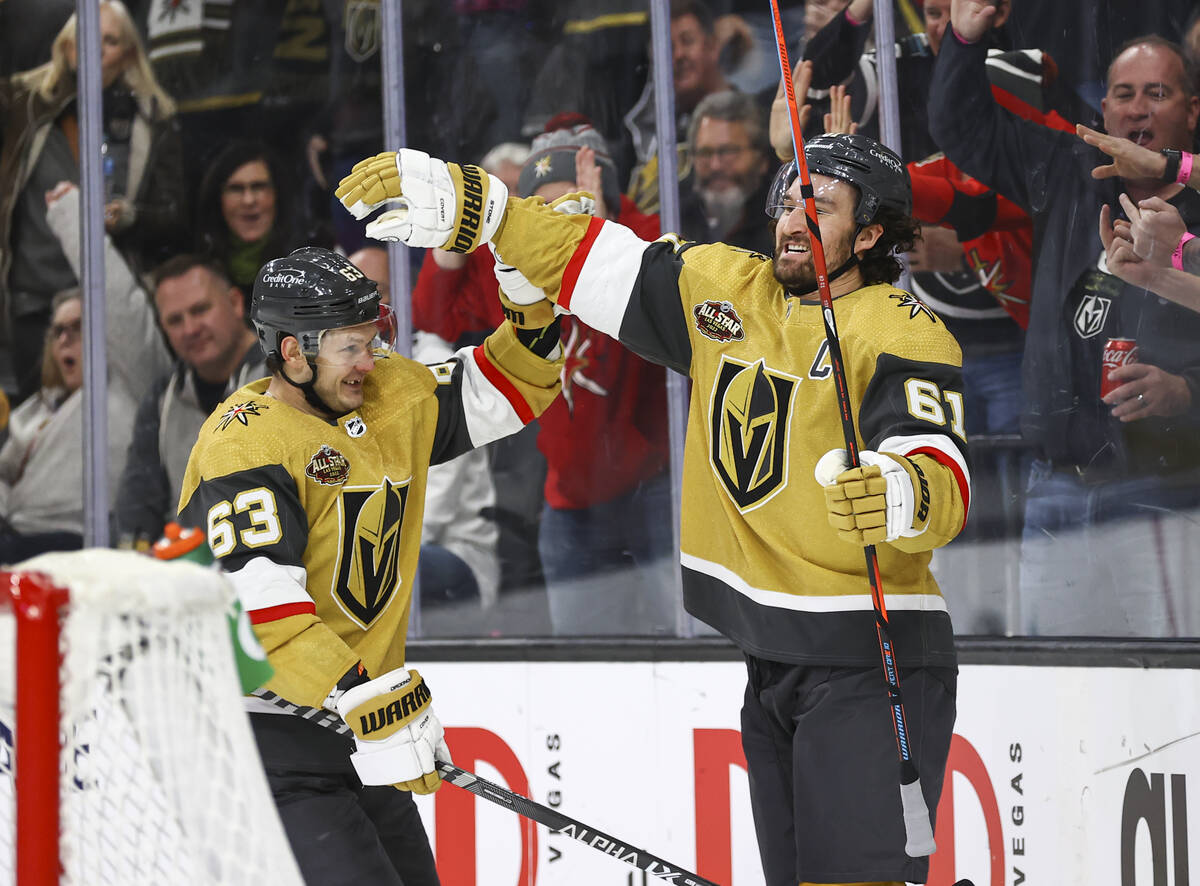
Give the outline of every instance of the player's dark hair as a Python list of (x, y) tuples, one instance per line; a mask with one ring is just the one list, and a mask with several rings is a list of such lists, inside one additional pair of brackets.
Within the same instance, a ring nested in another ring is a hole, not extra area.
[(903, 264), (892, 252), (910, 252), (920, 235), (920, 226), (915, 218), (883, 205), (877, 212), (873, 222), (883, 225), (883, 232), (877, 242), (860, 257), (858, 264), (862, 274), (864, 284), (893, 283), (899, 279), (903, 270)]
[(204, 172), (198, 192), (196, 224), (196, 250), (227, 264), (234, 247), (233, 236), (225, 221), (222, 209), (222, 193), (227, 180), (241, 167), (256, 160), (267, 167), (275, 197), (275, 218), (262, 251), (263, 260), (285, 255), (298, 245), (300, 238), (294, 228), (296, 214), (292, 205), (295, 188), (282, 161), (265, 143), (255, 140), (238, 140), (229, 143), (217, 153)]

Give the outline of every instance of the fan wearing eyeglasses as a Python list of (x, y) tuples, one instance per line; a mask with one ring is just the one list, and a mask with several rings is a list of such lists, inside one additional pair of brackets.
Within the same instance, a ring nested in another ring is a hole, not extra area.
[[(78, 549), (82, 546), (83, 523), (82, 394), (83, 381), (82, 304), (78, 288), (57, 292), (51, 303), (51, 318), (44, 337), (40, 388), (12, 411), (8, 427), (8, 436), (0, 450), (0, 563), (12, 564), (47, 551)], [(136, 385), (129, 382), (131, 364), (142, 351), (128, 344), (140, 340), (152, 326), (152, 319), (118, 316), (119, 305), (110, 308), (107, 324), (111, 335), (128, 334), (126, 351), (130, 360), (119, 354), (111, 359), (107, 399), (110, 496), (115, 490), (115, 477), (119, 476), (130, 440)]]
[(772, 245), (767, 227), (761, 223), (761, 210), (775, 164), (769, 146), (765, 114), (750, 95), (724, 90), (707, 96), (696, 107), (689, 133), (689, 149), (692, 160), (692, 173), (680, 186), (680, 230), (687, 239), (708, 243), (719, 241), (765, 254), (771, 254)]

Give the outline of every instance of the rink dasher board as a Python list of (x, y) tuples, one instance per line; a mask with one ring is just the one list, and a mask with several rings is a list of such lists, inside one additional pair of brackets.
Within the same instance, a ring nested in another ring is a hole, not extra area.
[[(1200, 872), (1200, 840), (1185, 820), (1200, 821), (1200, 670), (969, 665), (960, 668), (957, 721), (950, 765), (953, 800), (939, 811), (939, 847), (930, 884), (944, 886), (969, 876), (978, 886), (1046, 882), (1122, 883), (1121, 868), (1131, 866), (1135, 884), (1154, 883), (1154, 865), (1165, 867), (1168, 886), (1179, 883), (1177, 865), (1194, 880)], [(435, 708), (446, 727), (457, 764), (680, 865), (731, 886), (760, 886), (763, 882), (754, 840), (745, 772), (734, 758), (745, 670), (738, 662), (441, 662), (417, 663), (433, 691)], [(449, 787), (418, 801), (448, 886), (491, 886), (642, 883), (642, 875), (626, 865), (494, 806)], [(6, 724), (0, 731), (0, 802), (11, 803), (11, 751)], [(10, 835), (0, 837), (0, 852), (11, 851)], [(0, 720), (11, 724), (11, 709)]]
[[(1154, 865), (1166, 866), (1168, 886), (1176, 886), (1175, 865), (1185, 863), (1194, 883), (1200, 879), (1200, 817), (1200, 670), (966, 665), (959, 672), (958, 716), (951, 756), (952, 802), (940, 810), (940, 858), (935, 856), (930, 884), (944, 886), (968, 876), (979, 886), (1056, 882), (1120, 883), (1122, 866), (1131, 866), (1135, 884), (1154, 883)], [(739, 886), (762, 886), (744, 769), (728, 760), (728, 747), (736, 744), (746, 668), (738, 662), (448, 662), (417, 663), (433, 690), (435, 707), (448, 729), (452, 752), (465, 736), (469, 747), (483, 734), (518, 761), (532, 798), (709, 878)], [(461, 885), (514, 886), (519, 879), (523, 833), (512, 814), (481, 801), (474, 803), (474, 877)], [(538, 828), (535, 884), (640, 883), (640, 875), (590, 849)], [(455, 757), (457, 764), (513, 788), (499, 768), (469, 754)], [(440, 848), (439, 859), (470, 852), (458, 838), (471, 827), (448, 817), (456, 832), (454, 849)], [(439, 796), (420, 805), (436, 847)], [(726, 769), (728, 790), (713, 792), (712, 766)], [(717, 868), (698, 863), (697, 844)], [(698, 754), (702, 791), (697, 797)]]

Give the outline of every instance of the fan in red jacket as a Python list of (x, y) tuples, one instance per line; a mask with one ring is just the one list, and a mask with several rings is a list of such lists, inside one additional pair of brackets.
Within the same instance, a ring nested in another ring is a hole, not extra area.
[[(668, 465), (668, 434), (664, 370), (641, 359), (615, 340), (566, 315), (562, 318), (563, 394), (541, 415), (537, 444), (548, 462), (538, 546), (547, 585), (553, 630), (557, 634), (606, 634), (673, 633), (675, 624), (673, 542)], [(603, 138), (580, 114), (559, 114), (535, 140), (518, 182), (519, 196), (539, 195), (548, 201), (578, 189), (597, 194), (598, 210), (649, 241), (659, 236), (658, 216), (642, 214), (619, 190), (616, 171)], [(460, 270), (443, 270), (428, 254), (413, 292), (413, 325), (452, 342), (469, 333), (496, 328), (503, 320), (491, 252), (477, 249)]]

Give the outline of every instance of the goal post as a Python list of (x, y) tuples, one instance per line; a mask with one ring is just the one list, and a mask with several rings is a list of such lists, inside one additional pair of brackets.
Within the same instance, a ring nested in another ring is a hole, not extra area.
[(235, 595), (218, 571), (186, 562), (164, 562), (136, 553), (96, 549), (46, 555), (0, 571), (0, 885), (100, 884), (299, 884), (303, 883), (274, 806), (243, 705), (227, 617)]

